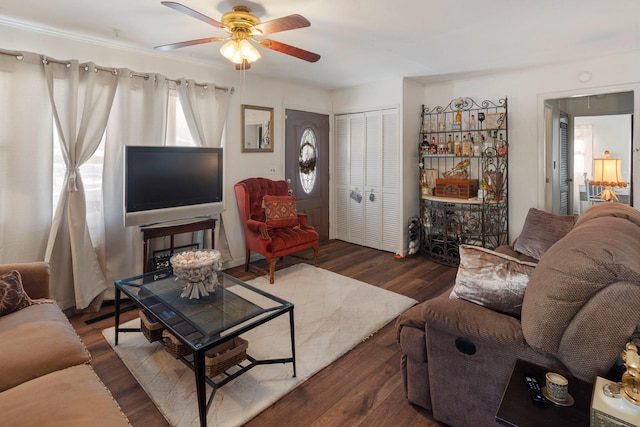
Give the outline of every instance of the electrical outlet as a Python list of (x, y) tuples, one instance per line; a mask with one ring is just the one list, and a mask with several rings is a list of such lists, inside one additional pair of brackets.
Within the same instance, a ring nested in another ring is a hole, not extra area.
[(268, 175), (271, 176), (275, 176), (276, 174), (276, 168), (274, 167), (269, 167), (268, 171)]

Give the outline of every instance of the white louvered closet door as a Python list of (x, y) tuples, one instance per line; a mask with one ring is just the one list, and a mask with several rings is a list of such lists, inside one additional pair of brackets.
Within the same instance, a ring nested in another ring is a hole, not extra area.
[(400, 150), (399, 116), (398, 109), (389, 109), (381, 111), (382, 123), (382, 152), (381, 159), (382, 181), (382, 214), (381, 223), (382, 231), (379, 249), (392, 252), (400, 252), (403, 246), (402, 241), (405, 222), (402, 217), (401, 209)]
[(364, 216), (364, 196), (363, 192), (364, 184), (364, 142), (365, 138), (364, 121), (364, 114), (337, 115), (335, 120), (336, 126), (335, 187), (335, 204), (336, 238), (342, 240), (357, 244), (364, 245), (364, 233), (365, 229)]
[(363, 203), (365, 206), (364, 214), (365, 218), (365, 240), (364, 245), (375, 248), (380, 248), (382, 240), (382, 204), (381, 181), (382, 171), (380, 165), (380, 160), (382, 156), (381, 131), (380, 111), (365, 113), (365, 120), (366, 141), (365, 152), (365, 187)]
[(349, 225), (349, 184), (350, 178), (349, 155), (349, 117), (345, 115), (335, 117), (335, 170), (334, 174), (335, 196), (335, 213), (334, 217), (335, 225), (335, 237), (338, 239), (348, 241)]
[(336, 201), (335, 206), (336, 238), (353, 243), (388, 251), (395, 252), (401, 247), (403, 228), (400, 218), (399, 191), (399, 142), (398, 109), (391, 109), (357, 114), (352, 114), (336, 116), (336, 150), (335, 187)]
[(349, 229), (348, 236), (348, 241), (355, 244), (366, 245), (365, 241), (364, 190), (364, 168), (365, 132), (364, 127), (365, 121), (364, 114), (353, 114), (350, 119), (349, 145), (350, 149), (349, 166), (350, 183), (349, 187), (350, 191), (348, 209), (348, 225)]

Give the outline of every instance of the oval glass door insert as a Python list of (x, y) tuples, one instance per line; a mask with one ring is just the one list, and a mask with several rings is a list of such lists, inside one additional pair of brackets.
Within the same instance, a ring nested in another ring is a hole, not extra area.
[(316, 167), (317, 163), (317, 147), (315, 134), (311, 128), (306, 128), (303, 133), (300, 140), (299, 157), (299, 174), (300, 180), (303, 190), (306, 194), (310, 194), (314, 187), (316, 179), (317, 173)]

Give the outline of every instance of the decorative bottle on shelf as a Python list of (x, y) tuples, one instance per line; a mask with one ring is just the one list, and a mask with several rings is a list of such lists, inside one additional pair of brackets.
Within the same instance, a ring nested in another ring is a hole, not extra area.
[(459, 135), (455, 135), (454, 146), (454, 152), (456, 156), (461, 156), (462, 152), (461, 145), (459, 137)]
[(432, 136), (430, 147), (430, 154), (437, 154), (437, 148), (435, 136)]
[(447, 148), (448, 154), (454, 154), (454, 145), (451, 134), (448, 135)]
[(472, 144), (473, 156), (479, 157), (481, 154), (482, 149), (480, 140), (474, 140), (473, 136), (472, 139)]
[(476, 122), (475, 115), (472, 114), (469, 123), (469, 129), (471, 130), (475, 130), (476, 128)]
[(490, 131), (489, 133), (486, 141), (485, 150), (486, 154), (492, 156), (490, 155), (495, 155), (494, 150), (494, 138)]
[(462, 130), (462, 116), (460, 108), (458, 108), (456, 112), (454, 126), (454, 130)]
[(463, 135), (462, 150), (462, 155), (465, 156), (470, 156), (472, 155), (472, 151), (470, 137), (468, 133), (467, 133)]
[(507, 149), (507, 143), (508, 142), (504, 141), (502, 131), (499, 135), (499, 147), (498, 149), (499, 155), (503, 156), (506, 155)]
[(438, 146), (438, 154), (447, 154), (447, 146), (445, 142), (444, 135), (440, 135), (439, 137)]

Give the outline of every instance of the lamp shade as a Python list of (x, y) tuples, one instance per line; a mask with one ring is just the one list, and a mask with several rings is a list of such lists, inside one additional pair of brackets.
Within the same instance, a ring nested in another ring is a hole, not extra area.
[(220, 48), (220, 53), (226, 58), (230, 61), (236, 64), (242, 63), (242, 59), (240, 51), (237, 40), (231, 40), (226, 43)]
[(254, 62), (261, 58), (261, 56), (257, 49), (246, 39), (233, 39), (224, 44), (220, 49), (221, 54), (230, 61), (236, 64), (242, 64), (245, 60), (248, 64)]
[(594, 159), (594, 170), (593, 185), (602, 185), (617, 186), (622, 183), (625, 182), (622, 177), (621, 166), (621, 158), (610, 158), (608, 150), (605, 153), (606, 158), (598, 158)]
[(261, 56), (257, 49), (256, 49), (248, 40), (244, 39), (239, 42), (240, 55), (250, 63), (254, 62), (261, 58)]

